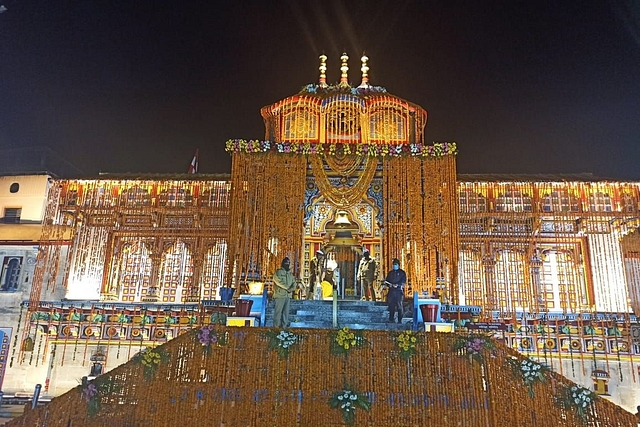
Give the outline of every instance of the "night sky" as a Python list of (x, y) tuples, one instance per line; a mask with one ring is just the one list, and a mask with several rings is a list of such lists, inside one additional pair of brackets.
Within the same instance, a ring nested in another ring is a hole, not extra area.
[(225, 141), (232, 138), (264, 139), (264, 126), (258, 109), (298, 92), (303, 85), (317, 82), (320, 53), (328, 55), (328, 82), (338, 82), (341, 52), (349, 53), (350, 81), (357, 86), (360, 81), (360, 57), (364, 51), (369, 59), (371, 85), (384, 86), (389, 92), (420, 105), (429, 112), (425, 141), (456, 141), (459, 147), (458, 168), (459, 173), (593, 173), (600, 177), (640, 179), (640, 2), (632, 0), (614, 1), (402, 1), (242, 1), (84, 0), (73, 1), (0, 0), (0, 83), (0, 148), (48, 146), (93, 177), (99, 172), (185, 173), (196, 149), (200, 149), (200, 173), (229, 173), (231, 160), (224, 150)]

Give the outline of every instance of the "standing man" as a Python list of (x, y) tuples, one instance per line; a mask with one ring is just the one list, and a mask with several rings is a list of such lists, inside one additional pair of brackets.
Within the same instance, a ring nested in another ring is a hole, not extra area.
[(287, 328), (289, 325), (289, 305), (292, 294), (296, 287), (296, 279), (290, 271), (290, 259), (286, 257), (282, 260), (281, 267), (276, 270), (273, 277), (274, 287), (274, 294), (273, 296), (275, 305), (274, 312), (274, 327)]
[(325, 260), (324, 252), (321, 250), (317, 250), (315, 256), (311, 259), (310, 264), (310, 269), (309, 286), (307, 294), (307, 299), (310, 300), (314, 298), (316, 289), (321, 283), (324, 279)]
[(401, 323), (403, 315), (403, 305), (404, 289), (407, 279), (405, 271), (400, 268), (400, 261), (395, 257), (392, 262), (392, 269), (386, 276), (385, 283), (389, 288), (387, 298), (389, 314), (389, 322), (394, 322), (394, 318), (396, 311), (398, 314), (398, 318), (397, 322)]
[(369, 250), (364, 249), (362, 258), (359, 263), (357, 276), (361, 284), (362, 295), (367, 301), (371, 300), (376, 302), (376, 297), (374, 283), (377, 276), (377, 264), (375, 260), (371, 258)]

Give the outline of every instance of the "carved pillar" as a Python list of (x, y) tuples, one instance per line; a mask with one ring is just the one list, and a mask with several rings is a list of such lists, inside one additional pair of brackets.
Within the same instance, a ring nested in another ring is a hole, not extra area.
[(119, 265), (118, 260), (120, 253), (119, 249), (120, 241), (116, 242), (117, 240), (113, 232), (109, 236), (105, 258), (105, 268), (103, 272), (101, 291), (100, 297), (102, 301), (117, 301), (119, 297), (118, 281), (119, 279), (119, 272), (115, 271)]
[(486, 292), (486, 310), (498, 310), (498, 306), (497, 293), (495, 281), (495, 269), (496, 261), (494, 257), (490, 254), (485, 254), (482, 259), (482, 263), (484, 271), (485, 286)]
[(543, 262), (537, 252), (530, 259), (529, 263), (530, 265), (530, 271), (534, 297), (535, 295), (535, 300), (532, 305), (532, 309), (538, 312), (543, 312), (547, 310), (544, 294), (545, 294), (541, 280), (540, 274)]
[(204, 255), (200, 245), (197, 245), (197, 250), (193, 252), (192, 256), (193, 268), (191, 282), (187, 291), (185, 298), (185, 303), (196, 303), (200, 301), (200, 278), (202, 273), (202, 269), (204, 262)]
[(151, 274), (151, 281), (148, 292), (142, 299), (143, 302), (158, 302), (160, 299), (160, 268), (163, 254), (161, 242), (156, 240), (153, 249), (148, 253), (152, 263)]

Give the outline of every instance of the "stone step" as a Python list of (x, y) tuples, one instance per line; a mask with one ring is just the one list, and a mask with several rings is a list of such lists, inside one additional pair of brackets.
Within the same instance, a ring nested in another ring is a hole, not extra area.
[[(387, 321), (389, 313), (386, 303), (355, 300), (338, 301), (338, 323), (340, 328), (346, 326), (352, 329), (387, 330), (402, 330), (411, 329), (412, 323), (412, 311), (405, 308), (403, 324), (391, 323)], [(291, 328), (320, 328), (324, 329), (333, 327), (333, 301), (303, 300), (291, 300), (290, 305), (290, 312)], [(266, 310), (266, 326), (272, 326), (274, 303), (270, 301)]]
[[(367, 324), (348, 322), (343, 322), (338, 325), (338, 329), (345, 327), (356, 330), (406, 330), (411, 329), (412, 326), (410, 322), (397, 323), (383, 322), (365, 323)], [(332, 322), (291, 322), (290, 328), (305, 328), (328, 329), (332, 328)]]

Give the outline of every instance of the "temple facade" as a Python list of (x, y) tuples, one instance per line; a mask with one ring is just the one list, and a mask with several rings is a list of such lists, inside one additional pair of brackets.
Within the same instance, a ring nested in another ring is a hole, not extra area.
[(96, 376), (123, 363), (143, 348), (160, 344), (202, 324), (220, 321), (221, 288), (235, 288), (236, 294), (252, 292), (252, 284), (270, 291), (272, 273), (285, 255), (291, 259), (295, 274), (303, 280), (301, 295), (308, 289), (311, 260), (319, 249), (325, 252), (335, 274), (335, 287), (341, 299), (360, 299), (363, 295), (356, 279), (356, 268), (366, 248), (378, 262), (380, 280), (397, 257), (408, 274), (407, 298), (415, 294), (440, 298), (444, 319), (462, 328), (486, 330), (517, 350), (552, 366), (556, 371), (633, 411), (640, 398), (640, 327), (635, 316), (640, 310), (640, 240), (636, 231), (639, 225), (640, 182), (602, 179), (588, 175), (463, 175), (455, 170), (456, 143), (426, 143), (424, 139), (427, 111), (369, 83), (367, 57), (362, 58), (362, 81), (357, 87), (348, 83), (346, 54), (342, 59), (342, 80), (333, 86), (326, 83), (326, 58), (321, 57), (319, 83), (305, 86), (300, 93), (263, 108), (265, 140), (229, 140), (225, 146), (232, 159), (232, 175), (107, 175), (84, 179), (45, 179), (40, 196), (41, 212), (35, 216), (39, 238), (25, 241), (15, 229), (28, 225), (14, 215), (24, 202), (11, 192), (11, 177), (0, 189), (5, 224), (0, 224), (2, 271), (0, 297), (2, 316), (2, 390), (6, 393), (31, 392), (36, 384), (42, 384), (46, 395), (57, 395), (77, 385), (82, 376)]

